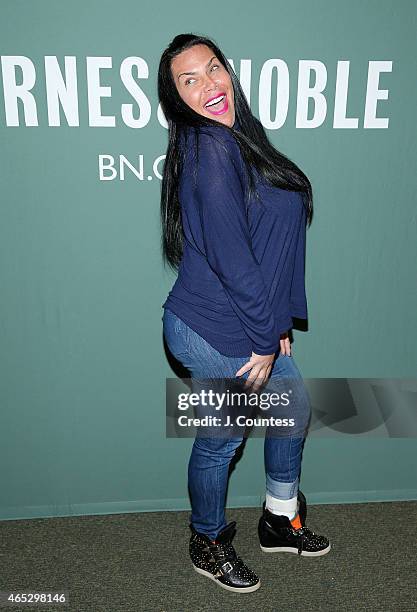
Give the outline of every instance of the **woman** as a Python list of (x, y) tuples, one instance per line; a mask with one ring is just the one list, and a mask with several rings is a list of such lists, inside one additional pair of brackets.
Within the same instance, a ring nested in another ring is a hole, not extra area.
[[(304, 273), (306, 223), (312, 219), (312, 195), (310, 181), (299, 168), (271, 145), (260, 122), (252, 114), (238, 80), (221, 50), (209, 38), (183, 33), (175, 37), (162, 55), (158, 75), (158, 94), (169, 128), (169, 141), (164, 169), (161, 198), (162, 244), (164, 260), (179, 274), (164, 304), (163, 329), (168, 348), (190, 372), (193, 380), (230, 378), (244, 380), (244, 386), (258, 392), (265, 384), (277, 388), (287, 378), (296, 383), (296, 410), (305, 430), (310, 408), (302, 378), (292, 356), (288, 332), (293, 326), (292, 317), (307, 318)], [(225, 521), (225, 497), (230, 463), (244, 436), (196, 436), (187, 469), (192, 508), (191, 519), (190, 555), (195, 570), (232, 592), (252, 592), (260, 587), (260, 579), (237, 555), (232, 543), (236, 523)], [(258, 526), (261, 549), (266, 552), (289, 551), (305, 556), (323, 555), (330, 550), (329, 540), (305, 527), (306, 502), (298, 486), (305, 435), (273, 435), (268, 427), (264, 447), (266, 478), (266, 497)]]

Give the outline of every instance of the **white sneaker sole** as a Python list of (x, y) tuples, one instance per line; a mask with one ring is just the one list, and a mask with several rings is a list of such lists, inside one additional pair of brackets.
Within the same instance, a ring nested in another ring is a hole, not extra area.
[(260, 588), (261, 584), (260, 580), (256, 584), (252, 586), (239, 588), (226, 585), (218, 580), (214, 575), (209, 572), (197, 567), (193, 563), (193, 569), (200, 574), (209, 578), (215, 582), (224, 589), (234, 592), (244, 593), (253, 592)]
[[(260, 545), (261, 550), (268, 553), (281, 552), (287, 552), (291, 553), (298, 554), (298, 549), (289, 547), (264, 547)], [(304, 556), (313, 557), (322, 556), (328, 553), (331, 548), (331, 544), (329, 543), (328, 547), (320, 551), (314, 552), (306, 551), (302, 551), (300, 556)]]

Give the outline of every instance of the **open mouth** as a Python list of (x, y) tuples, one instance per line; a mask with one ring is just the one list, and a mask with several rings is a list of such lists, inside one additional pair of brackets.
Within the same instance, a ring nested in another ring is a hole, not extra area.
[(222, 93), (217, 96), (209, 100), (204, 106), (206, 110), (213, 114), (217, 115), (225, 113), (228, 109), (227, 95), (224, 93)]

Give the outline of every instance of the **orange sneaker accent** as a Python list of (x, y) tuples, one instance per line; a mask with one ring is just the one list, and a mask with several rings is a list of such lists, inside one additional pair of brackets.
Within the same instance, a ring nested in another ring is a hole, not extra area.
[(302, 526), (299, 515), (298, 513), (295, 518), (291, 520), (291, 523), (294, 528), (294, 529), (298, 529), (302, 528)]

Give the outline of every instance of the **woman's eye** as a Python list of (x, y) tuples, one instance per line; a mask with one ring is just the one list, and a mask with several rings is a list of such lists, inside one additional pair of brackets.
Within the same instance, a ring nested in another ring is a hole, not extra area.
[(185, 82), (186, 85), (188, 85), (190, 81), (195, 80), (193, 79), (187, 79)]
[(216, 64), (215, 63), (212, 67), (212, 69), (217, 67), (218, 69), (219, 65)]

